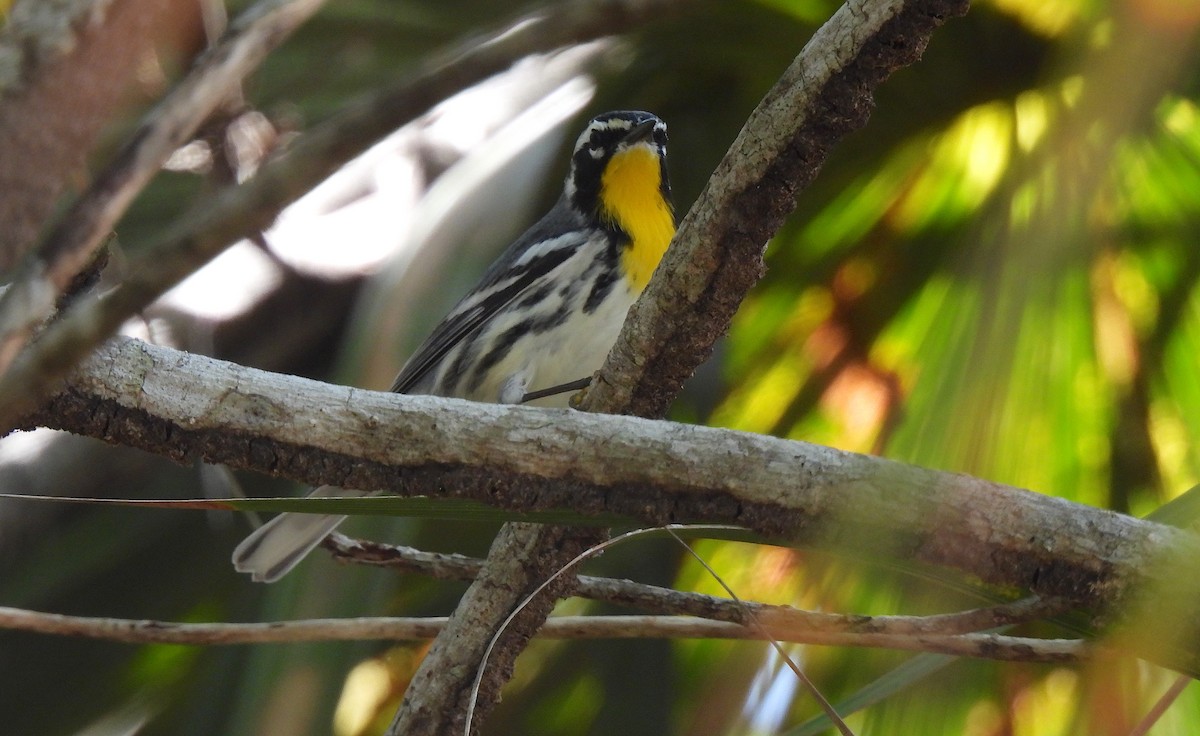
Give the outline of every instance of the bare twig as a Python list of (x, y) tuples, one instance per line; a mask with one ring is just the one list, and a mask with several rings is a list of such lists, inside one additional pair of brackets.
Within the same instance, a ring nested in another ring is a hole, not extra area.
[(1126, 736), (1145, 736), (1158, 722), (1169, 708), (1175, 703), (1189, 684), (1193, 681), (1193, 677), (1186, 675), (1181, 675), (1175, 679), (1167, 690), (1156, 702), (1139, 723)]
[(672, 536), (706, 571), (727, 592), (734, 603), (744, 608), (749, 619), (749, 627), (762, 635), (769, 643), (779, 657), (794, 674), (829, 719), (844, 736), (855, 736), (851, 730), (838, 713), (836, 709), (807, 675), (786, 652), (777, 638), (770, 635), (764, 625), (720, 575), (689, 545), (688, 545), (671, 530)]
[(27, 258), (0, 300), (0, 372), (4, 371), (38, 326), (52, 314), (57, 298), (93, 259), (109, 233), (139, 191), (150, 181), (173, 151), (187, 141), (211, 113), (228, 100), (240, 81), (260, 64), (265, 57), (324, 4), (324, 0), (262, 0), (240, 15), (222, 39), (199, 60), (187, 77), (147, 115), (109, 165), (92, 182), (34, 254)]
[[(787, 606), (735, 600), (619, 579), (580, 575), (575, 580), (574, 593), (576, 597), (632, 607), (661, 615), (686, 615), (749, 626), (751, 615), (770, 630), (785, 630), (791, 627), (813, 632), (902, 635), (948, 635), (976, 632), (1001, 626), (1037, 621), (1063, 612), (1070, 604), (1060, 600), (1031, 597), (1005, 604), (950, 613), (925, 616), (866, 616), (807, 611)], [(425, 575), (442, 580), (473, 580), (484, 564), (484, 560), (451, 553), (435, 553), (408, 547), (350, 538), (334, 532), (323, 544), (339, 560)]]
[[(996, 660), (1034, 662), (1075, 662), (1105, 653), (1080, 640), (1040, 639), (982, 634), (951, 635), (887, 633), (853, 633), (764, 626), (759, 630), (737, 624), (667, 616), (637, 615), (633, 616), (563, 616), (549, 619), (538, 635), (558, 639), (614, 639), (618, 638), (665, 639), (706, 638), (757, 640), (767, 636), (794, 643), (835, 646), (854, 646), (940, 653)], [(447, 617), (405, 618), (373, 617), (346, 619), (323, 619), (243, 624), (214, 623), (192, 624), (159, 621), (70, 616), (0, 606), (0, 629), (64, 636), (71, 636), (134, 644), (225, 645), (327, 641), (396, 640), (423, 640), (433, 638), (446, 628)]]

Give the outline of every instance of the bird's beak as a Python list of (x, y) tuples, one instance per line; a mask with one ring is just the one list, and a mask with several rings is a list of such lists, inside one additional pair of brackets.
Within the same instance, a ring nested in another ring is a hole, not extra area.
[(650, 119), (638, 124), (631, 129), (621, 140), (622, 144), (629, 145), (644, 141), (650, 138), (656, 125), (656, 120)]

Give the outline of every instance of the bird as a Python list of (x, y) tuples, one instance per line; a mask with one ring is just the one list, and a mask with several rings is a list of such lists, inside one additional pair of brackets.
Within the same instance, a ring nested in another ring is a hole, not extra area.
[[(645, 111), (612, 111), (591, 118), (574, 145), (561, 195), (551, 209), (507, 248), (433, 330), (403, 366), (389, 390), (403, 394), (421, 394), (496, 403), (567, 407), (571, 396), (602, 366), (620, 331), (630, 307), (645, 288), (674, 235), (676, 222), (667, 167), (667, 129), (660, 117)], [(231, 555), (235, 568), (258, 582), (273, 582), (284, 576), (347, 517), (283, 512), (244, 538)], [(372, 493), (321, 485), (309, 495), (316, 497), (368, 495)]]

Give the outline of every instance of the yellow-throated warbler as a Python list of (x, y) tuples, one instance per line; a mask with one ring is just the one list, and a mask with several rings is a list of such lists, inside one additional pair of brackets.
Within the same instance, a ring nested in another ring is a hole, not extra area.
[[(562, 195), (551, 210), (506, 250), (407, 361), (390, 390), (502, 403), (536, 402), (541, 405), (566, 406), (572, 391), (565, 389), (598, 370), (615, 341), (630, 306), (645, 287), (676, 229), (666, 165), (666, 126), (657, 116), (637, 110), (606, 113), (593, 118), (576, 142)], [(272, 582), (286, 573), (346, 517), (285, 513), (276, 517), (246, 538), (233, 552), (234, 567), (259, 581)], [(314, 496), (363, 494), (325, 485), (312, 491)]]

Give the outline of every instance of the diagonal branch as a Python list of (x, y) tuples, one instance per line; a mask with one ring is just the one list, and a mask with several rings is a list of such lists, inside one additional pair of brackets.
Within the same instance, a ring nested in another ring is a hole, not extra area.
[[(948, 17), (965, 14), (968, 0), (850, 0), (814, 36), (754, 112), (683, 223), (649, 288), (631, 311), (619, 340), (580, 406), (582, 410), (662, 417), (685, 381), (710, 354), (715, 341), (727, 331), (734, 312), (763, 271), (762, 254), (767, 242), (794, 208), (796, 192), (814, 178), (830, 149), (841, 137), (865, 124), (875, 88), (892, 72), (919, 59), (932, 31)], [(488, 564), (460, 603), (459, 615), (426, 656), (389, 731), (389, 735), (449, 733), (466, 697), (475, 697), (483, 714), (495, 703), (519, 652), (552, 607), (557, 590), (547, 590), (524, 609), (494, 651), (477, 696), (465, 695), (463, 673), (470, 672), (502, 620), (545, 579), (545, 571), (570, 562), (582, 547), (596, 540), (595, 532), (508, 525), (493, 544)], [(514, 565), (513, 559), (532, 554), (529, 566)]]
[(933, 31), (947, 19), (967, 13), (968, 0), (850, 0), (820, 28), (751, 115), (688, 214), (643, 297), (632, 308), (625, 327), (589, 397), (599, 409), (650, 417), (662, 416), (694, 369), (708, 358), (716, 341), (726, 333), (735, 310), (762, 274), (764, 247), (795, 207), (797, 193), (815, 178), (830, 151), (843, 136), (866, 125), (875, 90), (893, 71), (918, 61)]

